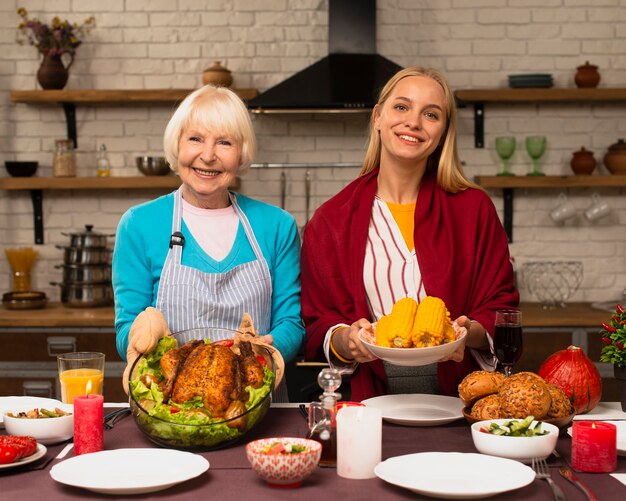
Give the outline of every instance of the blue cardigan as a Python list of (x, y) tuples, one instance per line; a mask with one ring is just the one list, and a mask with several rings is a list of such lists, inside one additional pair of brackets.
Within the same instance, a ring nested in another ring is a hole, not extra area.
[[(174, 200), (174, 192), (151, 201), (133, 207), (123, 214), (118, 226), (113, 257), (113, 284), (115, 296), (115, 322), (117, 351), (125, 360), (130, 327), (137, 315), (149, 306), (155, 306), (161, 274), (169, 248)], [(287, 363), (295, 357), (304, 339), (304, 327), (301, 319), (300, 298), (300, 271), (299, 260), (300, 242), (294, 218), (287, 212), (274, 206), (237, 194), (237, 201), (248, 219), (270, 270), (273, 288), (270, 333), (274, 338), (274, 345), (281, 353)], [(186, 241), (181, 264), (196, 268), (206, 273), (223, 273), (241, 264), (254, 260), (255, 256), (240, 222), (233, 248), (223, 261), (218, 262), (209, 257), (198, 244), (183, 221), (182, 231)]]

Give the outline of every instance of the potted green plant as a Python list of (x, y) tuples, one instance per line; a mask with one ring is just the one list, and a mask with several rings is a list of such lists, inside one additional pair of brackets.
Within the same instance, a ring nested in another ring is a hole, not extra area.
[(604, 345), (601, 350), (600, 361), (611, 363), (614, 368), (614, 375), (618, 383), (620, 391), (622, 410), (626, 411), (626, 310), (618, 303), (614, 313), (607, 323), (602, 323), (601, 338)]
[[(23, 44), (27, 43), (35, 48), (43, 57), (37, 76), (39, 82), (43, 89), (62, 89), (67, 82), (69, 68), (73, 62), (76, 49), (82, 44), (82, 40), (95, 24), (94, 16), (89, 17), (81, 24), (72, 23), (55, 16), (49, 25), (36, 18), (30, 18), (26, 9), (21, 7), (17, 9), (17, 13), (22, 19), (18, 26), (19, 33), (18, 43)], [(66, 54), (69, 59), (68, 65), (64, 65), (62, 58)]]

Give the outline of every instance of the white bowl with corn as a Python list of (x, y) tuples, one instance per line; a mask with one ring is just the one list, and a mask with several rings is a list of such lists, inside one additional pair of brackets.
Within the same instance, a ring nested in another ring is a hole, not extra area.
[(400, 366), (420, 366), (438, 362), (452, 354), (462, 344), (467, 333), (466, 329), (451, 321), (449, 313), (442, 299), (427, 295), (419, 304), (413, 298), (404, 298), (395, 303), (390, 314), (381, 317), (374, 325), (372, 330), (361, 329), (358, 334), (361, 340), (370, 353), (378, 358)]

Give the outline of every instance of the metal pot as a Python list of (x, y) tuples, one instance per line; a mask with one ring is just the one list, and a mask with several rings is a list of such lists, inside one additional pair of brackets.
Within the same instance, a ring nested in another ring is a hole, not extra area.
[(57, 245), (57, 248), (64, 249), (64, 265), (86, 265), (109, 264), (111, 251), (105, 247), (83, 247), (85, 248), (71, 246), (67, 247)]
[(61, 302), (69, 307), (76, 308), (85, 308), (103, 306), (107, 306), (113, 303), (113, 291), (110, 283), (92, 284), (67, 284), (55, 282), (50, 282), (51, 285), (57, 285), (61, 287)]
[(111, 281), (111, 266), (107, 264), (102, 265), (56, 265), (55, 268), (63, 268), (63, 282), (66, 284), (70, 283), (79, 284), (91, 284)]
[(115, 235), (111, 234), (107, 235), (93, 231), (93, 225), (85, 225), (85, 231), (83, 232), (69, 233), (61, 232), (62, 235), (70, 237), (70, 246), (83, 248), (86, 247), (107, 247), (107, 238)]

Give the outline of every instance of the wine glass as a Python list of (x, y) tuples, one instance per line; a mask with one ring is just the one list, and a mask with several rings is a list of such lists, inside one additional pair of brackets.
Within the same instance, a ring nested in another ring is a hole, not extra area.
[(505, 376), (510, 376), (514, 364), (520, 359), (523, 350), (522, 329), (521, 311), (517, 310), (496, 310), (494, 338), (494, 353), (499, 362), (504, 368)]
[(509, 171), (509, 160), (512, 156), (515, 151), (516, 147), (516, 141), (515, 137), (511, 136), (500, 136), (495, 138), (495, 148), (498, 155), (501, 159), (503, 163), (503, 170), (497, 175), (506, 176), (515, 175)]
[(531, 158), (533, 166), (532, 171), (528, 175), (536, 176), (540, 176), (545, 175), (539, 169), (539, 159), (542, 157), (546, 150), (547, 142), (545, 136), (528, 136), (525, 143), (527, 152)]

